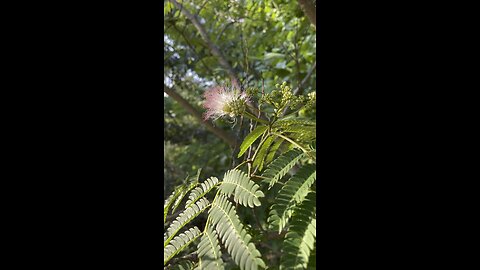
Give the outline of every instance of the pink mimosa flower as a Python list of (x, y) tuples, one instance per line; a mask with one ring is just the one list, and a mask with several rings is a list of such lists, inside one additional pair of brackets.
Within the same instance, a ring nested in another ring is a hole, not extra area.
[(225, 87), (216, 86), (208, 90), (204, 93), (205, 101), (203, 105), (207, 110), (204, 115), (204, 120), (208, 120), (210, 118), (215, 120), (223, 116), (227, 116), (234, 117), (243, 113), (245, 106), (246, 102), (248, 102), (248, 98), (247, 94), (236, 89), (229, 89)]

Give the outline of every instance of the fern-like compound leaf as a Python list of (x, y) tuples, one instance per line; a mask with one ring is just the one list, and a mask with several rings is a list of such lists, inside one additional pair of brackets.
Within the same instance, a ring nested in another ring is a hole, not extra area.
[(199, 229), (195, 226), (195, 227), (191, 228), (180, 234), (171, 240), (169, 244), (165, 247), (164, 248), (164, 265), (177, 254), (183, 250), (200, 236), (201, 233)]
[(284, 176), (288, 173), (288, 172), (301, 158), (306, 155), (300, 150), (296, 149), (292, 149), (275, 159), (268, 167), (264, 172), (262, 176), (266, 178), (266, 180), (269, 184), (269, 189), (278, 181)]
[(179, 189), (174, 189), (174, 190), (170, 196), (165, 200), (164, 205), (164, 223), (166, 222), (166, 218), (171, 205), (176, 201), (176, 199), (180, 194), (184, 188), (182, 185)]
[(234, 261), (240, 268), (242, 270), (255, 270), (261, 267), (266, 268), (265, 264), (261, 258), (261, 254), (256, 248), (254, 244), (250, 241), (252, 237), (245, 230), (236, 212), (235, 208), (225, 195), (219, 194), (216, 198), (209, 211), (210, 215), (209, 216), (212, 224), (217, 232), (219, 237)]
[(188, 260), (183, 260), (178, 262), (177, 262), (170, 268), (163, 268), (166, 270), (189, 270), (193, 269), (193, 265), (194, 266), (192, 262)]
[(164, 247), (169, 244), (170, 240), (188, 223), (196, 217), (201, 213), (209, 206), (210, 206), (209, 201), (205, 198), (200, 198), (197, 202), (186, 209), (171, 223), (164, 236), (165, 241), (164, 242)]
[(290, 224), (289, 230), (285, 236), (285, 239), (282, 245), (282, 255), (280, 269), (289, 269), (303, 269), (307, 268), (312, 250), (315, 248), (316, 232), (316, 209), (315, 192), (310, 192), (305, 199), (300, 205), (296, 206)]
[(266, 131), (268, 127), (266, 126), (259, 126), (246, 136), (244, 140), (240, 146), (238, 157), (241, 157), (250, 146)]
[[(172, 207), (171, 213), (173, 214), (174, 212), (180, 204), (183, 199), (188, 192), (195, 187), (198, 183), (198, 181), (192, 181), (192, 182), (183, 186), (184, 188), (179, 192), (179, 196), (176, 199)], [(186, 178), (185, 181), (187, 180)]]
[(187, 201), (185, 207), (186, 208), (190, 207), (193, 204), (208, 193), (209, 192), (217, 185), (219, 181), (218, 178), (214, 177), (210, 177), (202, 183), (197, 187), (193, 189), (190, 193)]
[(284, 229), (293, 212), (293, 208), (298, 204), (302, 202), (307, 195), (312, 185), (316, 179), (316, 167), (312, 164), (308, 164), (299, 169), (297, 173), (287, 181), (279, 192), (275, 199), (276, 203), (272, 206), (268, 220), (270, 226), (277, 229), (279, 233)]
[(199, 259), (199, 263), (196, 269), (199, 270), (207, 269), (216, 270), (224, 270), (224, 264), (221, 258), (222, 253), (219, 245), (217, 232), (207, 223), (207, 227), (202, 236), (199, 244), (198, 245), (198, 249), (197, 251)]
[(260, 187), (254, 182), (243, 172), (237, 169), (233, 169), (226, 172), (224, 176), (222, 184), (219, 186), (219, 190), (223, 193), (228, 197), (234, 192), (234, 201), (239, 203), (244, 206), (252, 208), (255, 206), (260, 206), (261, 204), (259, 198), (264, 197), (264, 193), (259, 189)]

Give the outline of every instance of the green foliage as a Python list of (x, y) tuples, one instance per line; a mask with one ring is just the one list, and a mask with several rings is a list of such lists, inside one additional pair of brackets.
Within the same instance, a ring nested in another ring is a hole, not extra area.
[(222, 255), (220, 246), (218, 241), (218, 237), (217, 233), (211, 226), (207, 226), (203, 234), (200, 242), (198, 245), (198, 254), (199, 260), (198, 269), (206, 269), (219, 270), (224, 269), (224, 264), (222, 260), (221, 255)]
[(259, 265), (265, 269), (265, 265), (261, 258), (261, 254), (256, 248), (254, 244), (250, 242), (251, 236), (246, 231), (237, 214), (233, 205), (225, 195), (219, 195), (213, 205), (210, 211), (211, 222), (215, 227), (223, 244), (226, 246), (228, 252), (232, 257), (235, 262), (239, 265), (241, 269), (258, 269)]
[(183, 233), (172, 239), (168, 245), (164, 247), (164, 265), (174, 256), (180, 252), (184, 249), (196, 239), (198, 238), (201, 233), (199, 229), (197, 227), (193, 227)]
[[(314, 244), (316, 240), (315, 191), (316, 174), (315, 161), (316, 122), (311, 119), (297, 116), (293, 113), (284, 117), (277, 110), (269, 119), (268, 124), (258, 126), (246, 135), (240, 147), (239, 157), (246, 155), (243, 162), (233, 169), (226, 171), (221, 181), (216, 177), (211, 177), (198, 184), (199, 171), (196, 178), (179, 185), (165, 202), (164, 211), (164, 221), (170, 207), (173, 214), (188, 192), (188, 198), (184, 205), (184, 210), (169, 224), (164, 237), (164, 246), (169, 247), (165, 263), (166, 267), (173, 267), (185, 260), (169, 264), (171, 259), (186, 250), (198, 256), (198, 262), (190, 265), (191, 269), (232, 269), (234, 265), (243, 270), (267, 268), (267, 265), (279, 265), (279, 269), (311, 269), (316, 266)], [(199, 216), (207, 213), (203, 232), (189, 235), (192, 228), (185, 230), (186, 226)], [(269, 216), (261, 215), (262, 222), (255, 213), (255, 208), (261, 208), (260, 212), (266, 212)], [(186, 249), (196, 238), (201, 238), (196, 248)], [(256, 223), (242, 222), (239, 215), (254, 219)], [(280, 189), (265, 196), (264, 191), (274, 190), (275, 184), (279, 184)], [(268, 237), (272, 233), (280, 235), (285, 234), (277, 239)], [(216, 190), (211, 203), (206, 197)], [(286, 103), (276, 109), (284, 109), (287, 103), (295, 98), (289, 98)], [(261, 171), (265, 167), (262, 176), (255, 175), (256, 170)], [(261, 178), (262, 182), (257, 184), (252, 177)], [(247, 172), (239, 169), (246, 164)], [(266, 252), (270, 257), (262, 257)], [(266, 229), (262, 229), (264, 225), (268, 225)], [(290, 89), (282, 85), (283, 89)], [(259, 120), (253, 116), (252, 120)], [(246, 151), (250, 148), (255, 151)], [(233, 196), (233, 202), (229, 199)]]
[(166, 222), (166, 217), (167, 219), (168, 212), (171, 206), (176, 200), (176, 199), (180, 194), (183, 188), (181, 187), (178, 189), (174, 190), (172, 194), (165, 200), (164, 207), (164, 222)]
[(268, 221), (272, 228), (276, 228), (280, 233), (286, 225), (292, 214), (295, 206), (303, 201), (303, 200), (308, 193), (312, 184), (313, 184), (316, 179), (316, 171), (314, 165), (308, 164), (299, 169), (299, 171), (285, 183), (275, 199), (276, 203), (272, 207)]
[[(215, 56), (196, 28), (169, 0), (164, 2), (164, 84), (180, 95), (197, 111), (202, 112), (202, 95), (209, 87), (230, 82), (229, 75), (220, 62), (228, 62), (253, 101), (247, 107), (242, 118), (233, 119), (235, 125), (222, 121), (213, 122), (215, 127), (236, 137), (241, 144), (232, 149), (195, 118), (181, 105), (168, 96), (164, 95), (164, 196), (168, 197), (164, 205), (164, 219), (166, 231), (164, 238), (164, 269), (316, 269), (315, 233), (316, 220), (315, 213), (316, 151), (315, 88), (316, 74), (306, 77), (315, 60), (316, 33), (296, 1), (274, 0), (252, 0), (238, 1), (206, 0), (178, 1), (199, 20), (208, 37), (226, 58), (221, 60)], [(249, 113), (255, 116), (252, 106), (261, 111), (261, 121), (245, 115)], [(202, 175), (207, 175), (202, 180), (189, 178), (203, 167)], [(278, 223), (272, 222), (277, 217)]]
[(181, 186), (181, 187), (178, 193), (179, 193), (175, 200), (175, 201), (172, 206), (172, 211), (171, 209), (172, 214), (173, 214), (187, 193), (199, 183), (196, 180), (187, 185)]
[(294, 149), (280, 156), (271, 163), (262, 175), (264, 177), (265, 177), (269, 184), (269, 189), (278, 181), (289, 172), (290, 169), (304, 156), (303, 152), (297, 149)]
[(186, 208), (190, 206), (198, 200), (200, 199), (204, 196), (210, 191), (217, 185), (219, 181), (216, 177), (210, 177), (193, 190), (191, 192), (186, 203)]
[(263, 191), (259, 190), (259, 186), (252, 181), (246, 174), (241, 171), (234, 169), (226, 172), (224, 176), (223, 183), (220, 185), (219, 190), (228, 197), (234, 192), (234, 201), (239, 203), (244, 206), (252, 208), (255, 206), (260, 206), (261, 204), (259, 198), (264, 197)]
[(193, 263), (191, 261), (185, 260), (181, 260), (183, 261), (180, 261), (174, 265), (170, 266), (172, 267), (168, 267), (165, 269), (172, 270), (189, 270), (193, 268)]
[(240, 150), (238, 156), (239, 157), (241, 157), (250, 146), (263, 134), (267, 131), (268, 127), (266, 126), (259, 126), (255, 129), (250, 133), (249, 133), (240, 146)]
[[(234, 169), (226, 172), (222, 182), (218, 182), (217, 178), (211, 177), (190, 192), (189, 198), (185, 204), (186, 208), (169, 226), (164, 236), (165, 258), (164, 264), (182, 251), (196, 239), (199, 235), (197, 227), (191, 228), (175, 237), (185, 226), (209, 207), (207, 223), (197, 250), (199, 258), (197, 269), (224, 269), (224, 264), (221, 258), (222, 253), (218, 242), (219, 238), (230, 256), (241, 269), (257, 269), (261, 267), (266, 268), (265, 264), (261, 258), (261, 254), (251, 241), (252, 236), (248, 234), (233, 205), (228, 198), (233, 193), (234, 201), (248, 207), (252, 207), (261, 205), (259, 198), (264, 197), (263, 191), (258, 190), (259, 186), (252, 181), (245, 173)], [(212, 204), (204, 197), (216, 186), (218, 190)]]
[[(275, 155), (284, 141), (285, 140), (281, 138), (277, 138), (274, 142), (270, 149), (269, 149), (268, 153), (265, 158), (264, 163), (270, 163), (273, 159)], [(262, 163), (261, 165), (263, 165)], [(261, 171), (261, 168), (260, 169)]]
[(163, 242), (165, 247), (170, 241), (185, 225), (191, 221), (206, 209), (209, 205), (209, 200), (202, 198), (186, 209), (171, 223), (166, 232), (164, 238), (166, 237), (166, 240)]
[(272, 136), (268, 136), (266, 140), (262, 143), (258, 151), (258, 153), (256, 157), (254, 159), (253, 166), (256, 167), (258, 166), (259, 170), (261, 171), (263, 167), (264, 163), (265, 156), (266, 156), (269, 149), (271, 145), (274, 141), (274, 137)]
[(308, 265), (310, 254), (314, 247), (316, 235), (316, 209), (315, 192), (310, 192), (302, 204), (295, 207), (293, 218), (290, 224), (289, 230), (286, 234), (282, 249), (284, 253), (281, 262), (280, 269), (305, 269)]

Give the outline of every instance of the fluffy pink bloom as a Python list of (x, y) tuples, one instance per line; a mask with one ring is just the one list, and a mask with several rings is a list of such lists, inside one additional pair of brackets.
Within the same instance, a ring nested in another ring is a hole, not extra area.
[(204, 115), (204, 121), (210, 118), (214, 119), (218, 119), (220, 117), (228, 115), (228, 116), (233, 117), (242, 113), (245, 107), (245, 103), (248, 101), (248, 97), (245, 92), (241, 92), (236, 89), (229, 89), (225, 87), (216, 86), (208, 90), (204, 93), (205, 101), (203, 105), (207, 110)]

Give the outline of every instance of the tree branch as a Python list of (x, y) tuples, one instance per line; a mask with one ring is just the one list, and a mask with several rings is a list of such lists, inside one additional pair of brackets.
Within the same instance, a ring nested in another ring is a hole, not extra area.
[(311, 76), (316, 67), (316, 59), (314, 63), (310, 68), (310, 69), (305, 77), (293, 92), (294, 95), (298, 94), (299, 92), (301, 93), (300, 91), (301, 89), (303, 93), (303, 87), (308, 80)]
[(172, 89), (164, 86), (164, 92), (166, 93), (173, 99), (177, 102), (186, 110), (193, 116), (202, 124), (205, 125), (207, 129), (216, 135), (227, 143), (234, 148), (236, 141), (234, 137), (223, 130), (214, 126), (209, 122), (203, 121), (201, 113), (194, 108), (191, 104)]
[(213, 55), (217, 57), (221, 66), (225, 68), (231, 79), (234, 84), (240, 87), (239, 81), (232, 67), (228, 62), (223, 54), (217, 46), (212, 42), (208, 36), (206, 31), (194, 15), (193, 15), (180, 4), (175, 0), (169, 0), (172, 4), (182, 12), (192, 23), (199, 32), (201, 36), (206, 43)]
[(310, 21), (314, 26), (316, 29), (316, 7), (313, 2), (313, 0), (298, 0), (299, 3), (302, 9), (309, 19)]

